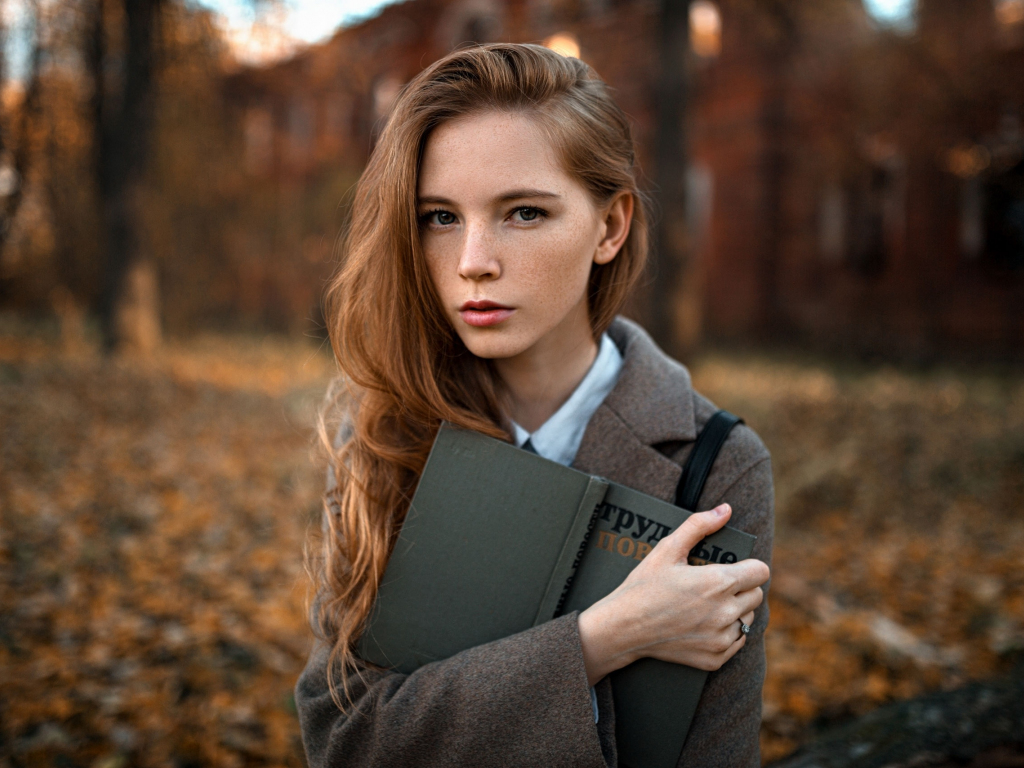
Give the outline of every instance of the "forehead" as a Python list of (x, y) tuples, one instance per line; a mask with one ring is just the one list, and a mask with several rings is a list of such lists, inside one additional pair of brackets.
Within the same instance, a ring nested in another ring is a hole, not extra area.
[(525, 115), (499, 112), (486, 112), (460, 118), (440, 125), (430, 135), (424, 150), (418, 182), (418, 196), (475, 197), (512, 188), (537, 188), (567, 194), (576, 183), (564, 171), (552, 142), (534, 118)]

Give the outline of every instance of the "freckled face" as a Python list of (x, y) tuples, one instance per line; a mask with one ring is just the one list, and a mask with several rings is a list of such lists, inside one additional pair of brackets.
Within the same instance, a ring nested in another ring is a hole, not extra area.
[(490, 111), (439, 125), (428, 139), (422, 161), (417, 192), (421, 239), (429, 272), (452, 325), (470, 351), (480, 357), (497, 359), (515, 357), (543, 342), (571, 342), (565, 335), (589, 335), (586, 290), (592, 264), (613, 259), (598, 248), (607, 228), (602, 215), (584, 188), (562, 169), (550, 141), (530, 117)]

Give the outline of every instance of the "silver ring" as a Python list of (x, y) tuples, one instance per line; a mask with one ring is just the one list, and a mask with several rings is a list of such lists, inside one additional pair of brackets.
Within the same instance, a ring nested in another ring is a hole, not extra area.
[(751, 627), (746, 624), (741, 622), (740, 630), (743, 635), (747, 635), (751, 632)]

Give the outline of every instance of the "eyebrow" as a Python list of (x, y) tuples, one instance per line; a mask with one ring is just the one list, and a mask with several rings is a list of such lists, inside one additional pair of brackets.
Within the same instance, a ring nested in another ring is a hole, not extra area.
[[(496, 198), (495, 202), (503, 203), (526, 198), (541, 198), (548, 199), (561, 197), (557, 193), (534, 189), (517, 189), (505, 193)], [(418, 198), (418, 204), (431, 204), (454, 205), (454, 202), (447, 198), (434, 196), (426, 196)]]

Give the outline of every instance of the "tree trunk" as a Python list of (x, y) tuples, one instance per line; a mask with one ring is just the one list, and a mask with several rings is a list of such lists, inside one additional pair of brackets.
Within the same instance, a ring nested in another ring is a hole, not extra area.
[(785, 245), (786, 230), (783, 204), (787, 167), (787, 139), (793, 132), (788, 120), (787, 107), (787, 95), (791, 62), (797, 45), (797, 27), (790, 0), (775, 0), (769, 3), (762, 0), (762, 12), (767, 14), (775, 33), (765, 53), (765, 80), (767, 88), (761, 119), (764, 141), (761, 163), (765, 184), (763, 203), (764, 252), (759, 269), (759, 280), (762, 292), (760, 314), (763, 320), (758, 333), (767, 340), (783, 328), (784, 322), (779, 292), (779, 270)]
[(654, 242), (654, 263), (655, 279), (653, 284), (651, 330), (656, 339), (666, 352), (677, 357), (686, 353), (679, 303), (681, 285), (688, 263), (688, 235), (686, 226), (687, 114), (689, 42), (689, 0), (661, 0), (660, 21), (660, 69), (657, 90), (657, 121), (655, 150), (657, 218)]
[(123, 0), (124, 39), (123, 74), (116, 93), (109, 94), (107, 75), (110, 53), (106, 46), (104, 0), (95, 0), (87, 55), (93, 79), (94, 92), (92, 104), (96, 171), (105, 253), (102, 284), (98, 310), (105, 351), (150, 352), (159, 342), (159, 307), (155, 264), (142, 252), (141, 196), (149, 154), (155, 107), (157, 39), (162, 0)]

